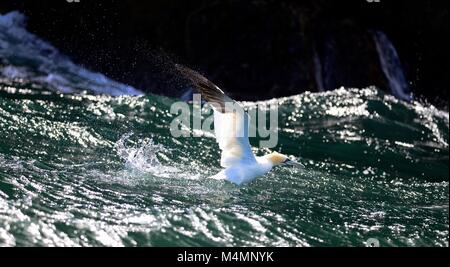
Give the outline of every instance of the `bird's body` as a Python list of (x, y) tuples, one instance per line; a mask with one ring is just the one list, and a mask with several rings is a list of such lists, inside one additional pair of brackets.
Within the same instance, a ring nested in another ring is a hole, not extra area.
[(250, 145), (248, 136), (249, 124), (250, 119), (248, 115), (237, 102), (228, 97), (223, 91), (210, 81), (197, 72), (182, 66), (176, 65), (183, 75), (191, 81), (193, 85), (206, 100), (212, 105), (214, 112), (214, 129), (216, 139), (222, 152), (220, 163), (225, 169), (212, 177), (216, 179), (223, 179), (239, 185), (251, 182), (258, 177), (267, 174), (274, 166), (281, 165), (290, 165), (302, 167), (302, 165), (291, 160), (286, 156), (276, 152), (260, 157), (255, 157)]
[(256, 157), (254, 162), (240, 162), (231, 166), (226, 168), (214, 176), (212, 178), (219, 179), (223, 179), (239, 185), (251, 182), (258, 177), (264, 175), (270, 171), (274, 166), (267, 158), (263, 156), (264, 157)]

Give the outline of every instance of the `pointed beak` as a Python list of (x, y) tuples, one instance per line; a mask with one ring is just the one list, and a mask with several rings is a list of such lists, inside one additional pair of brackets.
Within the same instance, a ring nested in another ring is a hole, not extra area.
[(288, 166), (292, 166), (299, 169), (304, 169), (305, 167), (304, 165), (295, 161), (288, 159), (286, 159), (283, 163), (283, 165)]

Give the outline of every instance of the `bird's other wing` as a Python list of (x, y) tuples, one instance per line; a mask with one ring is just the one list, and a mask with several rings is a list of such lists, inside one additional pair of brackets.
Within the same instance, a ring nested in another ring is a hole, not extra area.
[(225, 112), (225, 103), (234, 103), (235, 101), (227, 96), (220, 88), (198, 72), (191, 69), (182, 65), (176, 64), (176, 68), (182, 73), (182, 75), (190, 81), (192, 85), (203, 98), (211, 104), (214, 108), (216, 110), (223, 113)]
[(214, 112), (214, 127), (216, 139), (222, 152), (221, 159), (221, 167), (227, 167), (239, 163), (252, 162), (256, 161), (250, 146), (248, 135), (249, 129), (250, 117), (237, 102), (229, 97), (217, 86), (202, 75), (195, 71), (184, 66), (176, 65), (177, 69), (188, 79), (199, 93), (212, 105)]

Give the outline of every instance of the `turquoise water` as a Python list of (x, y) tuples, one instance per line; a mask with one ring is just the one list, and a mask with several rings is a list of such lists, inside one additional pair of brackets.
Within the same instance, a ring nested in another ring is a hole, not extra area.
[[(158, 96), (120, 96), (67, 95), (32, 91), (29, 86), (2, 83), (0, 89), (0, 244), (8, 246), (232, 246), (363, 246), (368, 238), (377, 238), (383, 246), (448, 246), (449, 223), (448, 218), (449, 189), (448, 176), (448, 114), (420, 104), (401, 102), (372, 87), (360, 90), (343, 89), (322, 93), (309, 93), (270, 101), (279, 103), (280, 119), (279, 144), (277, 150), (295, 157), (306, 166), (305, 171), (281, 167), (245, 187), (238, 187), (226, 182), (206, 178), (220, 170), (218, 146), (213, 138), (172, 138), (168, 125), (175, 115), (169, 113), (170, 104), (175, 100)], [(244, 103), (248, 109), (254, 108), (256, 103)], [(257, 154), (265, 153), (268, 149), (254, 149)]]
[[(364, 246), (369, 238), (376, 238), (382, 246), (448, 246), (449, 222), (449, 114), (418, 102), (405, 103), (375, 88), (355, 89), (341, 89), (320, 93), (310, 93), (255, 103), (243, 103), (248, 110), (255, 109), (257, 105), (279, 104), (279, 142), (275, 150), (291, 156), (306, 166), (304, 170), (280, 167), (244, 187), (207, 178), (219, 171), (219, 150), (214, 138), (209, 135), (202, 138), (173, 138), (168, 127), (175, 116), (169, 112), (173, 99), (152, 95), (142, 96), (140, 91), (78, 66), (51, 45), (25, 30), (23, 16), (17, 12), (0, 16), (0, 246)], [(255, 147), (255, 153), (262, 155), (270, 150)], [(105, 92), (116, 96), (98, 95)]]

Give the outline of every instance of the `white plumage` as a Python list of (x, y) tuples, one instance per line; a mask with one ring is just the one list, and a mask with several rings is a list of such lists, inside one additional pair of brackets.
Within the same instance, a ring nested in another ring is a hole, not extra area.
[[(240, 185), (251, 182), (258, 177), (268, 173), (275, 165), (292, 165), (298, 167), (304, 167), (300, 164), (291, 160), (286, 156), (276, 152), (260, 157), (255, 157), (250, 146), (248, 135), (250, 119), (248, 114), (244, 111), (242, 107), (224, 93), (221, 89), (197, 72), (182, 66), (176, 65), (177, 69), (187, 78), (191, 81), (193, 85), (208, 102), (212, 105), (214, 112), (214, 124), (216, 140), (222, 152), (220, 163), (225, 169), (212, 177), (216, 179), (224, 179), (233, 183)], [(233, 105), (236, 108), (228, 108)]]

